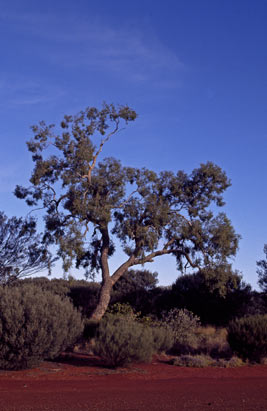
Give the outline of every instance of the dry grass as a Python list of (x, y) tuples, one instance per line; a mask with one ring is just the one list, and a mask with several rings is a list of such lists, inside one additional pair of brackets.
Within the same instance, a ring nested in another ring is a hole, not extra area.
[(174, 358), (169, 362), (173, 365), (185, 367), (203, 368), (206, 367), (216, 367), (229, 368), (240, 367), (246, 364), (239, 358), (234, 356), (229, 359), (215, 359), (207, 355), (182, 355)]
[(227, 330), (224, 328), (217, 328), (210, 326), (204, 327), (199, 327), (196, 331), (198, 339), (198, 345), (196, 350), (198, 354), (205, 354), (210, 356), (213, 358), (226, 358), (231, 357), (231, 351), (229, 345), (227, 341)]

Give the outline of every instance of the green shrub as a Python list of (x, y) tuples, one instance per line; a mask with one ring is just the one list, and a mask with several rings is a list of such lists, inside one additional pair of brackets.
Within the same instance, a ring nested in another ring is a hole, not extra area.
[(108, 308), (107, 313), (113, 314), (114, 315), (118, 315), (127, 316), (134, 320), (138, 318), (140, 314), (141, 313), (136, 313), (129, 303), (122, 303), (118, 302), (113, 304)]
[(92, 282), (88, 282), (83, 280), (75, 280), (70, 282), (70, 290), (68, 294), (74, 306), (81, 311), (82, 315), (86, 318), (90, 317), (90, 316), (97, 305), (99, 297), (100, 284)]
[[(174, 337), (172, 332), (168, 327), (156, 326), (155, 326), (154, 326), (148, 328), (151, 328), (152, 332), (153, 341), (155, 352), (164, 352), (168, 351), (173, 347), (174, 341)], [(148, 327), (147, 325), (144, 326)]]
[(59, 353), (74, 343), (83, 330), (83, 325), (80, 313), (76, 310), (68, 299), (63, 298), (48, 291), (43, 291), (38, 287), (31, 285), (22, 285), (18, 287), (10, 287), (0, 288), (0, 368), (7, 369), (15, 369), (28, 368), (36, 365), (44, 359), (52, 359), (59, 355)]
[(228, 341), (230, 346), (235, 353), (243, 359), (253, 361), (260, 362), (263, 357), (267, 356), (267, 315), (255, 315), (253, 316), (244, 317), (240, 319), (236, 319), (230, 322), (228, 328)]
[(61, 297), (65, 297), (68, 295), (70, 288), (69, 282), (67, 280), (61, 279), (50, 279), (46, 277), (36, 277), (32, 278), (27, 278), (19, 280), (15, 283), (15, 286), (18, 287), (28, 285), (26, 286), (32, 285), (37, 287), (43, 291), (49, 291), (60, 296)]
[(199, 318), (189, 311), (185, 309), (173, 309), (166, 313), (163, 313), (161, 322), (163, 326), (169, 328), (172, 332), (174, 337), (174, 341), (173, 352), (180, 354), (184, 354), (189, 353), (196, 348), (198, 343), (197, 328), (200, 324)]
[(150, 361), (152, 355), (155, 351), (155, 347), (157, 343), (154, 339), (152, 329), (141, 324), (127, 317), (120, 315), (107, 314), (101, 321), (97, 332), (95, 346), (94, 350), (96, 355), (98, 355), (103, 358), (108, 366), (114, 367), (127, 365), (131, 362), (135, 362)]

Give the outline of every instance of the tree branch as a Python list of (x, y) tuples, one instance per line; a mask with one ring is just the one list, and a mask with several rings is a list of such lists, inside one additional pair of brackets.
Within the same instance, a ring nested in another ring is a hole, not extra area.
[(137, 190), (134, 191), (130, 194), (128, 198), (119, 205), (115, 207), (112, 207), (112, 209), (121, 208), (126, 204), (128, 203), (128, 202), (135, 193), (139, 191)]
[(114, 130), (107, 135), (107, 137), (102, 140), (98, 150), (94, 156), (93, 157), (92, 163), (89, 166), (88, 174), (81, 176), (83, 178), (87, 178), (89, 184), (91, 184), (91, 175), (94, 168), (96, 164), (97, 159), (102, 150), (104, 145), (110, 138), (113, 135), (117, 132), (122, 130), (124, 129), (119, 130), (119, 121), (117, 118), (116, 122), (116, 126)]
[[(149, 262), (153, 262), (155, 257), (174, 253), (176, 250), (168, 248), (176, 241), (175, 237), (167, 242), (161, 250), (156, 250), (158, 251), (153, 252), (142, 258), (135, 258), (133, 261), (132, 265), (144, 264)], [(190, 253), (187, 253), (183, 250), (177, 250), (177, 252), (184, 256), (192, 268), (200, 268), (199, 264), (193, 262), (189, 254)]]

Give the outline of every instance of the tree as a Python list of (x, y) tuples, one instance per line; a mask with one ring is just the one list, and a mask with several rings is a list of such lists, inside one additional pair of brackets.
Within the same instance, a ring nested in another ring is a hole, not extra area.
[(157, 293), (156, 286), (158, 282), (158, 273), (153, 271), (153, 273), (148, 270), (144, 269), (139, 269), (135, 270), (131, 269), (126, 272), (123, 275), (114, 285), (113, 290), (111, 297), (111, 303), (124, 303), (128, 304), (137, 312), (141, 312), (143, 316), (151, 313), (151, 309), (155, 298), (155, 294)]
[(258, 283), (263, 292), (267, 293), (267, 244), (265, 244), (264, 247), (263, 251), (264, 251), (266, 258), (258, 261), (257, 263), (258, 269), (257, 268), (257, 273), (259, 277)]
[(44, 269), (50, 270), (52, 264), (54, 260), (47, 248), (41, 241), (40, 235), (36, 234), (36, 221), (32, 218), (28, 218), (24, 219), (15, 217), (9, 218), (2, 212), (0, 212), (0, 285), (7, 285), (22, 277), (29, 276)]
[[(102, 272), (102, 281), (99, 302), (91, 317), (95, 321), (100, 321), (109, 304), (112, 287), (130, 267), (151, 262), (157, 257), (168, 254), (175, 256), (179, 270), (184, 270), (187, 265), (195, 268), (224, 262), (237, 251), (238, 237), (225, 214), (220, 212), (216, 217), (209, 207), (214, 203), (219, 207), (224, 204), (222, 194), (229, 187), (230, 182), (221, 168), (210, 162), (202, 164), (189, 175), (182, 171), (175, 173), (167, 171), (158, 173), (144, 168), (123, 167), (120, 162), (113, 158), (107, 158), (100, 162), (98, 156), (111, 136), (121, 131), (121, 123), (128, 123), (136, 119), (136, 113), (127, 106), (118, 106), (104, 104), (102, 109), (88, 108), (75, 116), (65, 116), (57, 132), (53, 126), (42, 122), (32, 128), (35, 137), (27, 143), (35, 164), (28, 188), (17, 186), (15, 192), (17, 197), (24, 198), (29, 206), (37, 207), (41, 202), (44, 209), (46, 229), (44, 239), (47, 244), (56, 243), (58, 247), (58, 254), (63, 260), (63, 268), (67, 271), (75, 260), (77, 268), (84, 267), (88, 275), (98, 271)], [(118, 242), (126, 256), (121, 265), (111, 274), (109, 268), (109, 259), (114, 253)], [(100, 135), (100, 143), (93, 144), (93, 134)]]
[(233, 271), (230, 265), (219, 266), (213, 271), (208, 268), (195, 273), (179, 276), (169, 292), (167, 302), (175, 307), (184, 308), (184, 307), (193, 312), (201, 318), (201, 322), (207, 324), (214, 324), (218, 326), (224, 326), (233, 318), (242, 316), (249, 312), (252, 308), (252, 296), (251, 287), (242, 281), (242, 277), (237, 271)]
[(139, 291), (148, 291), (155, 288), (158, 282), (158, 273), (156, 272), (153, 273), (148, 270), (129, 270), (118, 280), (114, 286), (114, 290), (123, 295)]

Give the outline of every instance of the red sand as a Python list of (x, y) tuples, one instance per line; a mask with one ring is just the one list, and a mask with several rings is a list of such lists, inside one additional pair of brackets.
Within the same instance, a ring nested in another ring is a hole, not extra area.
[(211, 368), (199, 369), (178, 367), (168, 364), (162, 359), (156, 359), (150, 364), (135, 364), (127, 368), (121, 368), (114, 370), (104, 368), (96, 357), (76, 354), (61, 362), (43, 362), (39, 368), (21, 371), (0, 371), (0, 411), (33, 411), (106, 410), (122, 411), (157, 410), (218, 410), (222, 411), (257, 410), (267, 410), (267, 366), (249, 366), (229, 369), (219, 368)]

